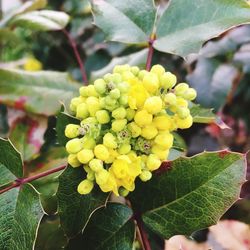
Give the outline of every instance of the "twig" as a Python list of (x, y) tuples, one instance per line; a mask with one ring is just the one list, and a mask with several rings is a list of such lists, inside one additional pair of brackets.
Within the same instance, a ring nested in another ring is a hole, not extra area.
[(0, 189), (0, 194), (1, 194), (8, 191), (8, 190), (12, 189), (16, 187), (20, 187), (22, 185), (26, 183), (28, 183), (41, 178), (49, 175), (60, 171), (66, 168), (66, 166), (59, 166), (61, 167), (54, 168), (39, 174), (25, 178), (21, 178), (17, 179), (9, 186), (1, 190)]
[(86, 85), (88, 81), (87, 76), (83, 62), (81, 59), (79, 52), (77, 48), (77, 45), (75, 41), (66, 29), (62, 29), (62, 31), (66, 36), (67, 37), (72, 48), (75, 55), (77, 61), (80, 68), (81, 73), (83, 82), (84, 82)]
[(153, 35), (152, 34), (152, 38), (149, 39), (148, 44), (148, 52), (146, 64), (146, 70), (149, 71), (151, 67), (152, 59), (154, 50), (153, 45), (153, 44), (155, 40), (155, 36)]
[(151, 250), (151, 248), (147, 235), (145, 231), (143, 222), (141, 216), (142, 215), (136, 214), (134, 217), (135, 220), (137, 224), (137, 226), (139, 230), (143, 246), (144, 250)]

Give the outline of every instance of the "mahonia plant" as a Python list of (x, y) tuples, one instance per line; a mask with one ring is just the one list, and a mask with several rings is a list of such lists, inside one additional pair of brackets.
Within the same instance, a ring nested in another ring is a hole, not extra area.
[(93, 85), (80, 87), (80, 96), (72, 99), (70, 105), (70, 109), (74, 116), (79, 119), (79, 124), (67, 124), (65, 131), (66, 137), (70, 138), (66, 145), (66, 149), (69, 154), (68, 159), (69, 165), (73, 167), (82, 167), (86, 172), (86, 178), (79, 183), (78, 191), (81, 195), (90, 193), (96, 182), (104, 193), (112, 191), (115, 195), (125, 196), (135, 189), (135, 180), (138, 176), (144, 183), (152, 178), (152, 171), (157, 170), (161, 165), (162, 161), (166, 159), (173, 144), (173, 130), (189, 128), (192, 124), (193, 120), (188, 107), (188, 101), (194, 100), (196, 96), (196, 91), (185, 83), (176, 84), (177, 80), (176, 76), (170, 72), (166, 72), (162, 65), (154, 65), (149, 72), (145, 70), (141, 70), (136, 66), (118, 65), (113, 68), (113, 73), (104, 75), (103, 79), (97, 79)]

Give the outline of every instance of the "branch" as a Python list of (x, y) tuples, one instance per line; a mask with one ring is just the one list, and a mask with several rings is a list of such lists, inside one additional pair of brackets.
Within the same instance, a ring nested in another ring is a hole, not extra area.
[(67, 37), (72, 48), (75, 55), (77, 61), (80, 68), (81, 73), (83, 82), (84, 82), (86, 85), (88, 81), (86, 72), (84, 66), (83, 61), (81, 59), (79, 52), (77, 48), (77, 45), (75, 41), (66, 29), (62, 29), (62, 31), (66, 36)]
[(149, 71), (151, 67), (152, 59), (154, 50), (153, 46), (155, 39), (155, 35), (152, 35), (148, 42), (148, 50), (149, 48), (148, 52), (146, 64), (146, 70)]
[(16, 187), (20, 187), (22, 185), (26, 183), (28, 183), (41, 178), (49, 175), (60, 171), (66, 168), (66, 166), (59, 166), (61, 167), (54, 168), (39, 174), (25, 178), (21, 178), (17, 179), (9, 186), (1, 190), (0, 189), (0, 194), (7, 192), (7, 191)]
[(143, 246), (144, 250), (151, 250), (151, 248), (146, 232), (144, 228), (144, 226), (141, 216), (142, 215), (136, 214), (134, 217), (135, 220), (140, 233), (141, 239)]

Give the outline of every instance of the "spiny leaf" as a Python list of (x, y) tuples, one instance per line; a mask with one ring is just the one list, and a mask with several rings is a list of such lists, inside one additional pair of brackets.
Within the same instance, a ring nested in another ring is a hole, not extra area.
[(209, 1), (205, 0), (194, 0), (190, 1), (182, 0), (171, 0), (168, 7), (161, 17), (157, 26), (157, 31), (156, 33), (157, 39), (153, 45), (156, 49), (161, 51), (179, 55), (183, 57), (187, 56), (189, 54), (198, 52), (204, 42), (214, 37), (235, 26), (250, 22), (250, 5), (244, 0), (213, 0)]
[(209, 153), (203, 153), (190, 158), (179, 158), (172, 162), (166, 162), (165, 167), (169, 171), (159, 170), (154, 175), (153, 179), (146, 183), (137, 182), (135, 191), (131, 193), (130, 198), (133, 208), (137, 211), (141, 212), (143, 220), (147, 226), (160, 235), (167, 238), (177, 234), (184, 234), (189, 235), (195, 231), (209, 226), (216, 223), (223, 214), (239, 197), (241, 185), (245, 180), (245, 171), (246, 169), (244, 156), (240, 154), (226, 151)]
[(156, 12), (154, 4), (152, 0), (139, 0), (135, 1), (131, 0), (122, 0), (124, 1), (116, 0), (92, 0), (92, 9), (94, 17), (94, 21), (97, 26), (102, 29), (107, 36), (108, 40), (117, 41), (125, 43), (146, 43), (150, 36), (153, 31), (155, 16)]
[(38, 114), (48, 115), (53, 115), (59, 111), (61, 105), (59, 101), (68, 102), (75, 94), (76, 96), (79, 86), (79, 85), (72, 81), (66, 73), (62, 73), (50, 71), (29, 72), (20, 70), (14, 70), (0, 69), (0, 89), (1, 97), (0, 102), (10, 106), (30, 112)]
[(23, 175), (23, 164), (21, 156), (21, 154), (17, 151), (9, 140), (6, 140), (2, 138), (0, 138), (0, 164), (1, 164), (10, 171), (12, 172), (12, 174), (19, 178), (21, 178)]
[(43, 215), (43, 211), (40, 205), (39, 196), (38, 194), (32, 186), (28, 184), (24, 184), (21, 188), (15, 188), (7, 192), (0, 195), (0, 249), (5, 250), (24, 250), (33, 249), (34, 242), (36, 238), (37, 228)]
[(77, 187), (80, 182), (86, 178), (83, 168), (75, 168), (68, 166), (66, 170), (59, 176), (59, 185), (57, 194), (58, 202), (58, 213), (60, 217), (61, 225), (68, 237), (72, 237), (79, 233), (86, 225), (89, 219), (95, 210), (100, 207), (105, 205), (109, 194), (101, 192), (98, 188), (95, 188), (90, 194), (86, 195), (80, 195), (77, 191)]

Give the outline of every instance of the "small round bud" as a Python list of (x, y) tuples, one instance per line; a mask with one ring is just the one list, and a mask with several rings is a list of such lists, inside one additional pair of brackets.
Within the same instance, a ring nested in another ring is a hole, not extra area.
[(91, 96), (87, 98), (86, 102), (88, 110), (91, 116), (95, 116), (95, 114), (99, 109), (100, 111), (101, 106), (100, 108), (100, 103), (98, 98), (93, 96)]
[(156, 65), (155, 65), (151, 68), (150, 72), (154, 73), (159, 76), (163, 75), (165, 72), (165, 71), (164, 67), (158, 64)]
[(109, 152), (106, 146), (105, 146), (101, 144), (97, 145), (94, 149), (94, 153), (96, 157), (97, 158), (103, 161), (104, 161), (109, 158)]
[(126, 112), (125, 108), (121, 107), (118, 108), (114, 110), (113, 109), (112, 116), (113, 118), (118, 119), (124, 119), (126, 116)]
[(162, 106), (163, 106), (161, 98), (158, 96), (153, 96), (148, 98), (147, 98), (144, 104), (144, 109), (145, 109), (151, 114), (155, 114), (161, 111), (162, 110)]
[(74, 138), (78, 136), (79, 136), (79, 130), (80, 126), (75, 124), (68, 124), (65, 129), (65, 136), (69, 138)]
[(187, 100), (190, 100), (191, 101), (195, 99), (197, 95), (197, 93), (195, 89), (191, 88), (190, 88), (185, 92), (183, 97)]
[(140, 70), (139, 67), (135, 66), (131, 67), (131, 72), (136, 76), (137, 76)]
[(76, 138), (72, 139), (66, 143), (66, 148), (67, 152), (71, 154), (75, 154), (79, 152), (82, 148), (82, 144), (80, 139)]
[(79, 184), (77, 189), (78, 193), (83, 194), (81, 195), (89, 194), (92, 190), (94, 186), (94, 183), (91, 181), (86, 179), (84, 180)]
[[(122, 187), (120, 187), (119, 190), (119, 195), (125, 197), (129, 194), (129, 191), (126, 189)], [(138, 248), (139, 250), (139, 247)]]
[(121, 145), (118, 150), (118, 153), (124, 155), (129, 153), (131, 149), (131, 145), (127, 143), (125, 143)]
[(114, 88), (116, 89), (111, 90), (109, 94), (112, 99), (119, 99), (120, 95), (121, 97), (120, 90), (118, 88)]
[(98, 94), (102, 95), (106, 92), (107, 86), (106, 82), (102, 79), (97, 79), (96, 81), (95, 79), (94, 85), (95, 89)]
[(177, 115), (182, 119), (184, 119), (190, 115), (190, 112), (188, 108), (184, 107), (178, 107), (177, 110)]
[(141, 136), (141, 128), (134, 122), (132, 122), (128, 124), (128, 128), (131, 133), (133, 138), (135, 138), (139, 136), (140, 134)]
[(150, 154), (147, 159), (146, 165), (148, 169), (148, 170), (153, 171), (159, 168), (161, 164), (161, 162), (159, 158), (155, 155), (154, 154)]
[(98, 110), (95, 115), (97, 120), (100, 124), (105, 124), (109, 123), (110, 119), (109, 112), (105, 110)]
[(175, 93), (177, 96), (181, 96), (184, 97), (185, 92), (189, 89), (189, 88), (188, 84), (184, 83), (180, 83), (175, 87), (174, 91), (175, 89)]
[(166, 115), (161, 115), (159, 116), (158, 116), (153, 119), (153, 123), (155, 127), (159, 130), (167, 130), (171, 128), (171, 122), (172, 124), (171, 118), (170, 118)]
[(95, 178), (96, 176), (96, 181), (98, 185), (102, 185), (106, 183), (107, 182), (110, 175), (108, 171), (104, 169), (101, 170), (97, 172), (96, 171)]
[(127, 108), (126, 111), (126, 119), (129, 121), (133, 120), (133, 119), (135, 115), (136, 111), (130, 108)]
[(186, 129), (192, 126), (193, 122), (193, 119), (191, 115), (188, 116), (184, 119), (176, 118), (176, 124), (178, 128), (182, 129)]
[(94, 149), (94, 148), (96, 145), (95, 139), (90, 136), (85, 136), (81, 139), (82, 141), (82, 148), (87, 149)]
[(170, 72), (165, 72), (160, 78), (160, 86), (164, 88), (165, 89), (170, 89), (174, 87), (177, 82), (177, 79), (175, 75)]
[(176, 105), (177, 99), (175, 94), (173, 93), (167, 93), (164, 98), (164, 101), (166, 105)]
[(82, 164), (78, 161), (77, 156), (76, 154), (69, 154), (68, 159), (68, 161), (69, 165), (75, 168), (76, 167), (78, 167)]
[(89, 166), (92, 171), (97, 172), (101, 171), (103, 168), (103, 162), (101, 160), (97, 159), (93, 159), (89, 162)]
[(78, 105), (76, 109), (76, 117), (80, 119), (84, 119), (88, 117), (89, 115), (88, 108), (86, 103), (82, 103)]
[(121, 119), (117, 120), (114, 120), (112, 123), (112, 129), (114, 132), (118, 132), (124, 129), (127, 123), (127, 120), (125, 119)]
[(116, 139), (114, 135), (110, 133), (106, 133), (103, 138), (103, 144), (107, 147), (113, 149), (117, 148), (117, 144)]
[(94, 155), (92, 150), (88, 149), (82, 149), (81, 151), (77, 153), (77, 157), (80, 162), (84, 164), (86, 164), (95, 157), (94, 156)]
[(144, 182), (145, 182), (151, 179), (152, 177), (152, 173), (150, 171), (144, 170), (143, 170), (141, 174), (140, 173), (139, 178)]
[(156, 75), (153, 73), (148, 73), (144, 76), (143, 81), (143, 85), (149, 93), (154, 94), (158, 90), (159, 86), (159, 81), (157, 75)]
[(149, 114), (146, 110), (142, 110), (137, 112), (136, 113), (134, 119), (137, 124), (141, 127), (151, 124), (153, 116), (152, 118), (152, 114)]
[(154, 140), (155, 143), (160, 146), (164, 148), (164, 149), (168, 149), (172, 147), (173, 143), (173, 135), (167, 132), (163, 133), (158, 134)]
[(146, 125), (146, 126), (142, 128), (141, 136), (145, 138), (146, 139), (150, 140), (154, 138), (157, 135), (158, 131), (154, 125)]

